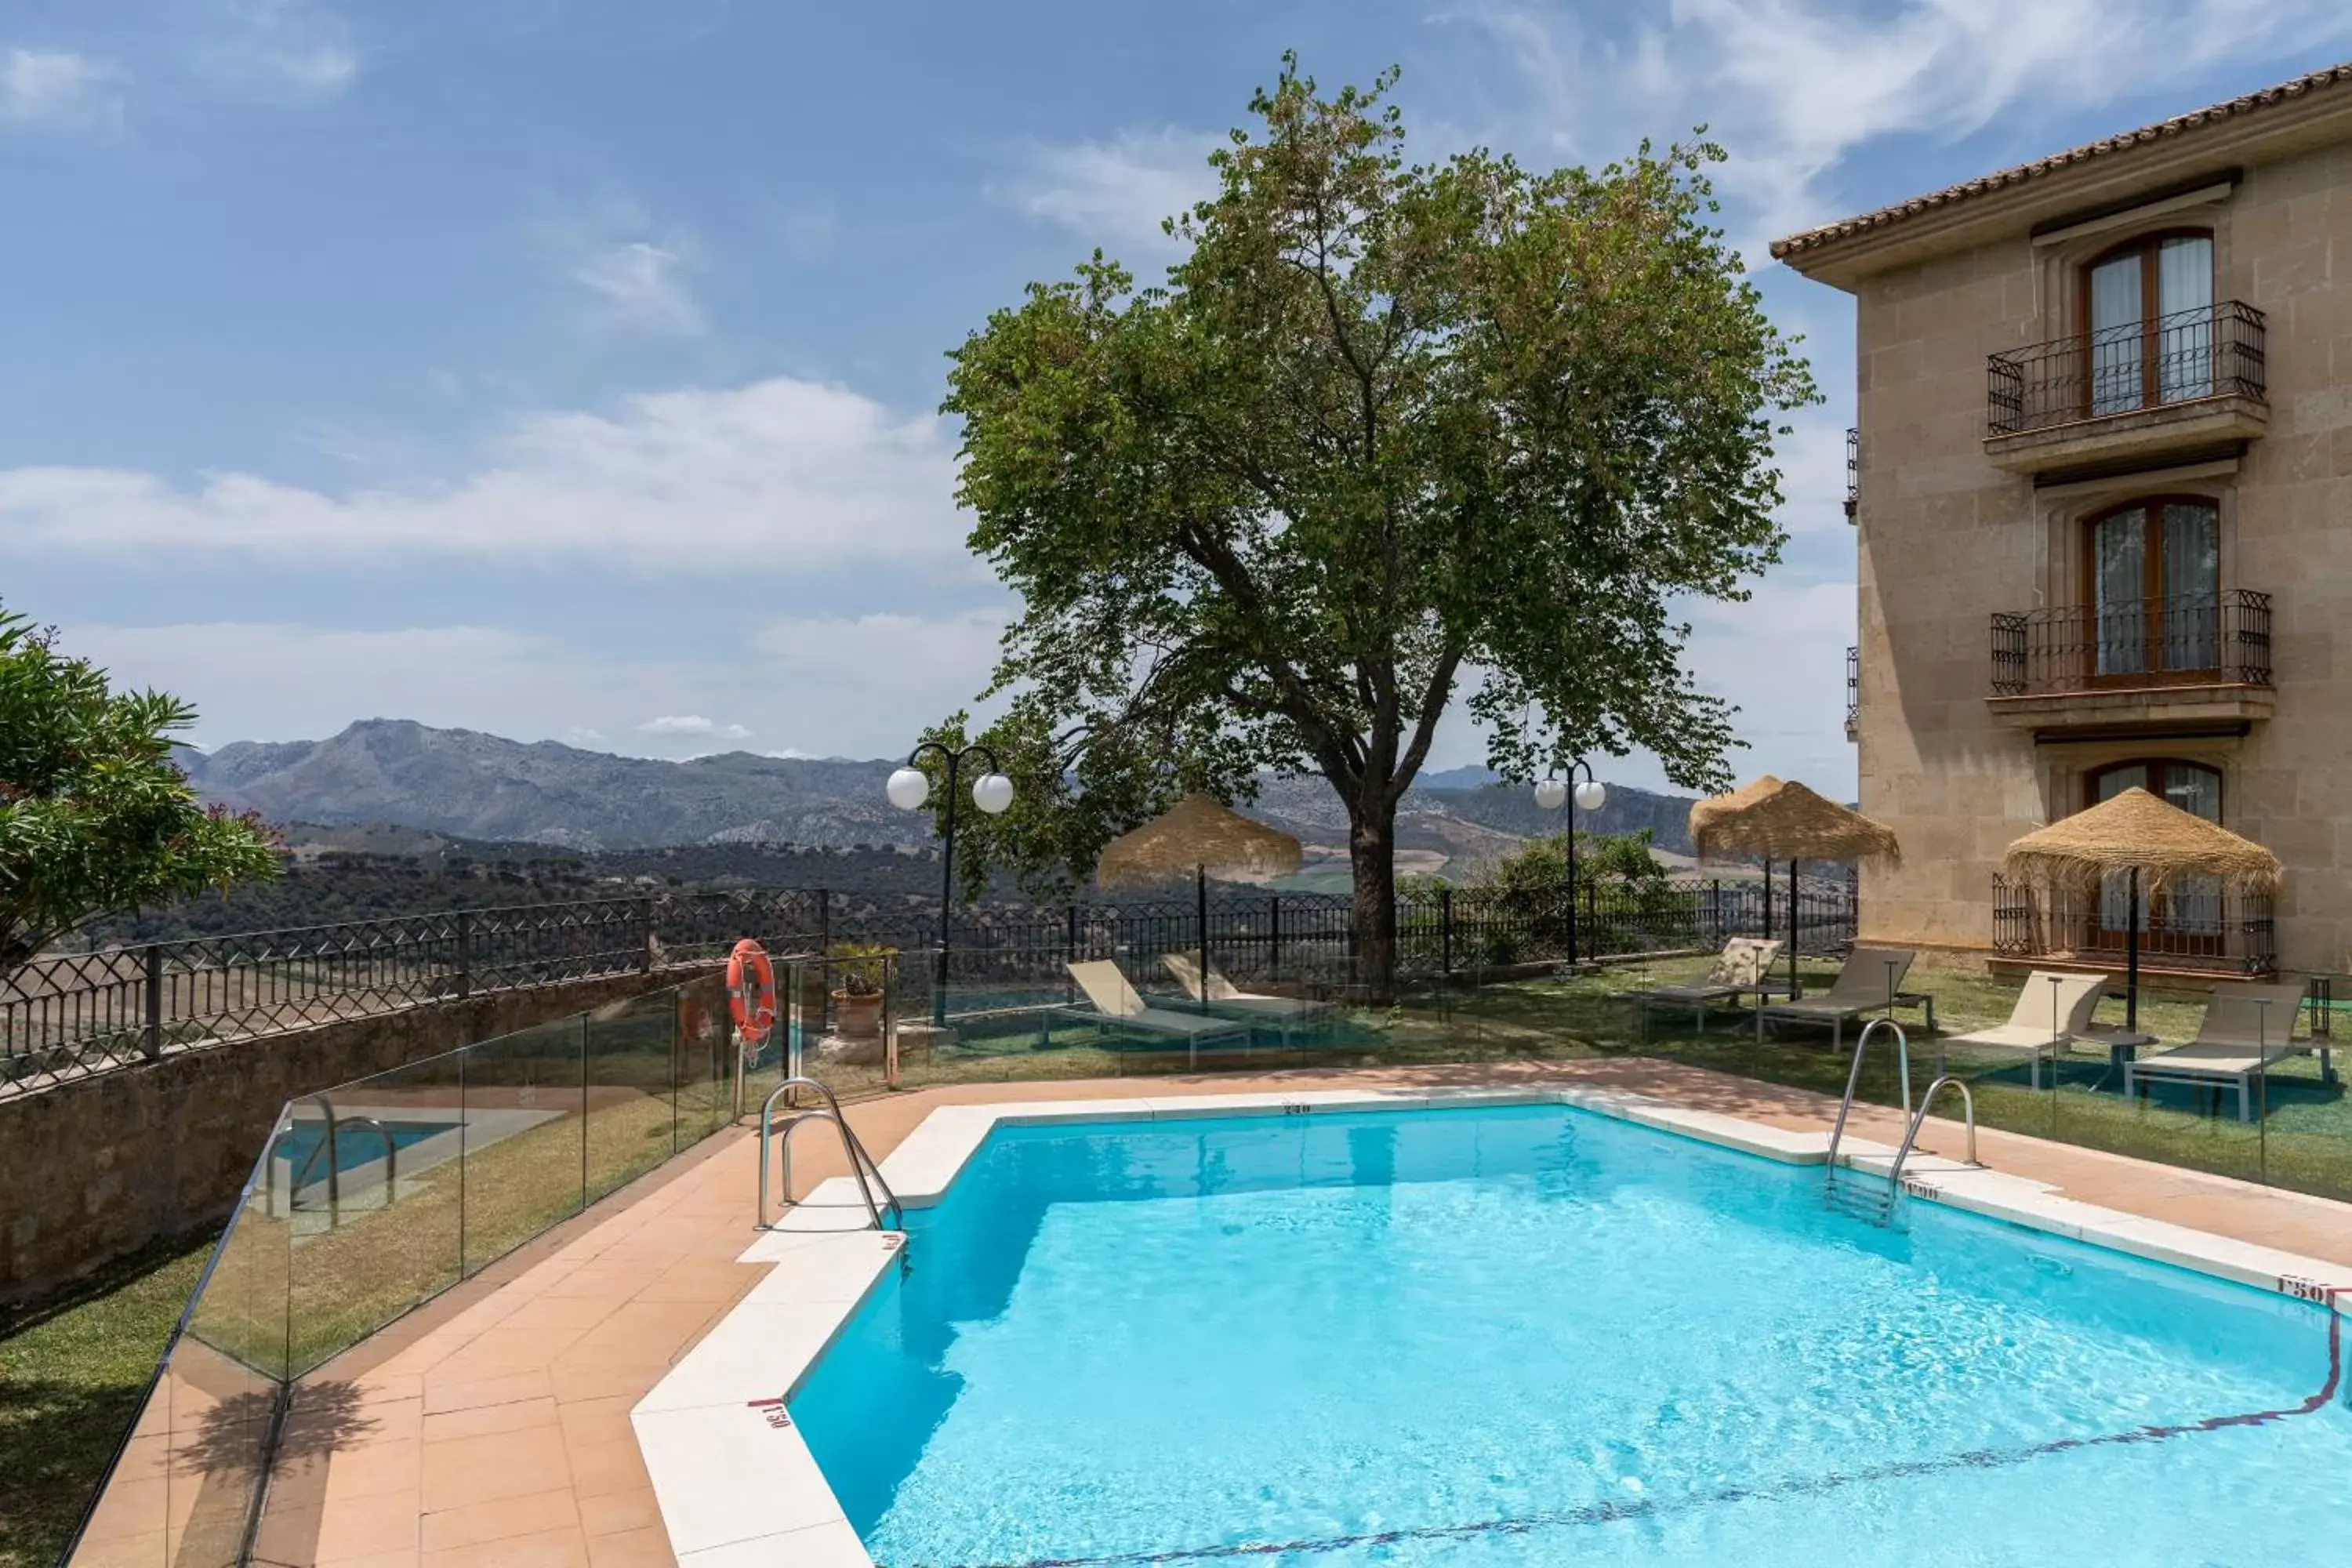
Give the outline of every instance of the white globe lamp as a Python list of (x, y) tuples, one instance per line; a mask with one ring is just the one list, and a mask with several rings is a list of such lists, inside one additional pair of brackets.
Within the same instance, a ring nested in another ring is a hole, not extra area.
[(886, 784), (886, 794), (891, 804), (902, 810), (912, 811), (923, 806), (929, 795), (929, 782), (925, 773), (914, 767), (903, 767), (892, 773)]
[(1588, 812), (1597, 812), (1605, 804), (1606, 789), (1597, 781), (1587, 779), (1575, 785), (1574, 797), (1578, 809)]
[(1012, 805), (1014, 795), (1014, 787), (1010, 778), (999, 773), (990, 773), (982, 775), (974, 782), (971, 792), (974, 804), (982, 811), (992, 816), (1002, 815)]
[(1565, 782), (1556, 778), (1548, 778), (1536, 784), (1534, 787), (1534, 799), (1537, 805), (1546, 811), (1558, 811), (1568, 798), (1569, 791)]

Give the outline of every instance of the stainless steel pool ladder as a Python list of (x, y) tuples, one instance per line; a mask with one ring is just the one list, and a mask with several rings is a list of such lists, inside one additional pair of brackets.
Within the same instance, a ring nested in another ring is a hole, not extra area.
[[(803, 1121), (824, 1121), (835, 1125), (873, 1227), (877, 1231), (890, 1228), (883, 1217), (887, 1213), (903, 1224), (903, 1210), (877, 1163), (843, 1117), (835, 1095), (817, 1079), (803, 1076), (786, 1077), (766, 1099), (761, 1110), (759, 1189), (756, 1210), (757, 1228), (769, 1228), (770, 1159), (772, 1139), (779, 1150), (785, 1203), (791, 1203), (790, 1134)], [(774, 1117), (776, 1102), (796, 1089), (811, 1089), (824, 1100), (824, 1106), (790, 1110), (780, 1123)], [(878, 1186), (883, 1200), (877, 1205), (875, 1195)]]
[(1864, 1058), (1871, 1041), (1882, 1029), (1893, 1032), (1903, 1108), (1907, 1121), (1912, 1112), (1906, 1034), (1898, 1022), (1889, 1016), (1873, 1020), (1862, 1032), (1854, 1047), (1849, 1075), (1828, 1146), (1824, 1194), (1828, 1205), (1874, 1223), (1884, 1224), (1891, 1214), (1895, 1190), (1891, 1183), (1883, 1195), (1874, 1188), (1857, 1188), (1841, 1179), (1838, 1152), (1855, 1097)]
[(1923, 1095), (1917, 1111), (1911, 1119), (1904, 1139), (1889, 1172), (1890, 1193), (1900, 1194), (1903, 1169), (1911, 1153), (1937, 1092), (1948, 1086), (1957, 1089), (1962, 1097), (1966, 1134), (1966, 1164), (1974, 1169), (1978, 1164), (1972, 1092), (1964, 1081), (1948, 1074), (1935, 1079)]
[(299, 1212), (299, 1193), (322, 1153), (327, 1159), (328, 1209), (331, 1230), (340, 1224), (340, 1164), (338, 1135), (341, 1127), (357, 1126), (371, 1130), (382, 1140), (384, 1151), (384, 1207), (391, 1206), (396, 1196), (397, 1169), (397, 1145), (386, 1127), (374, 1118), (358, 1114), (338, 1116), (331, 1102), (323, 1095), (310, 1096), (323, 1110), (324, 1136), (293, 1173), (288, 1191), (288, 1213)]

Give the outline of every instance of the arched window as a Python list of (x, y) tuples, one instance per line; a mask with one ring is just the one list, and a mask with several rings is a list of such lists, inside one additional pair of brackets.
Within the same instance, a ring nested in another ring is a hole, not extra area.
[(2212, 311), (2215, 293), (2213, 244), (2210, 230), (2177, 230), (2140, 236), (2097, 256), (2083, 270), (2083, 309), (2089, 415), (2101, 416), (2210, 395), (2214, 392)]
[(2221, 665), (2219, 510), (2210, 500), (2191, 495), (2141, 499), (2095, 515), (2087, 521), (2084, 547), (2090, 616), (2095, 626), (2092, 675), (2126, 684), (2139, 684), (2151, 676), (2210, 677)]
[[(2222, 894), (2219, 883), (2203, 876), (2176, 877), (2160, 893), (2143, 889), (2140, 922), (2145, 944), (2157, 952), (2195, 955), (2220, 952), (2223, 929)], [(2219, 825), (2222, 815), (2222, 774), (2210, 765), (2172, 758), (2147, 758), (2109, 763), (2092, 772), (2087, 778), (2085, 806), (2098, 804), (2133, 786), (2142, 787), (2178, 808)], [(2128, 879), (2113, 873), (2102, 881), (2094, 946), (2115, 947), (2126, 942), (2130, 912)]]

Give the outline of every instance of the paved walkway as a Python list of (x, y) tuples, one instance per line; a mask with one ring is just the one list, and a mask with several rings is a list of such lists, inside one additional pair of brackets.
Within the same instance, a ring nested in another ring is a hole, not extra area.
[[(753, 1285), (764, 1268), (732, 1261), (751, 1239), (757, 1149), (742, 1130), (602, 1206), (436, 1302), (331, 1365), (301, 1391), (259, 1543), (261, 1561), (306, 1568), (635, 1568), (675, 1562), (627, 1420), (629, 1408)], [(1654, 1061), (1629, 1060), (961, 1086), (885, 1099), (850, 1109), (860, 1136), (882, 1158), (936, 1105), (957, 1102), (1116, 1098), (1334, 1087), (1479, 1087), (1571, 1081), (1621, 1087), (1796, 1130), (1824, 1128), (1836, 1106), (1816, 1095)], [(2352, 1207), (1998, 1131), (1982, 1132), (1979, 1153), (1992, 1167), (2059, 1184), (2069, 1197), (2352, 1265)], [(814, 1135), (796, 1143), (797, 1185), (845, 1172), (838, 1151)], [(1901, 1136), (1895, 1112), (1858, 1106), (1853, 1131), (1890, 1144)], [(1932, 1123), (1923, 1147), (1958, 1155), (1958, 1125)]]

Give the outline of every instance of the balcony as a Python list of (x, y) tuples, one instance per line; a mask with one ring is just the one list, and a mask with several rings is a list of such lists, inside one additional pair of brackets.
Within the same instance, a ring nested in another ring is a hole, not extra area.
[(1992, 615), (1990, 706), (1996, 720), (2019, 728), (2079, 732), (2105, 728), (2122, 733), (2161, 726), (2242, 727), (2270, 716), (2274, 705), (2271, 657), (2271, 599), (2265, 592), (2231, 590), (2091, 606), (2075, 605)]
[(1857, 523), (1858, 518), (1860, 457), (1860, 438), (1858, 427), (1849, 427), (1845, 433), (1846, 464), (1846, 485), (1843, 507), (1846, 519), (1850, 524)]
[[(2143, 973), (2234, 979), (2273, 974), (2277, 967), (2273, 903), (2268, 894), (2226, 890), (2217, 884), (2181, 878), (2167, 892), (2142, 896), (2139, 949)], [(2074, 890), (2013, 885), (1996, 874), (1993, 879), (1993, 943), (1996, 966), (2094, 969), (2124, 973), (2130, 915), (2127, 886), (2120, 882), (2093, 889)]]
[(1859, 738), (1859, 647), (1850, 646), (1846, 651), (1845, 679), (1846, 686), (1844, 731), (1849, 743), (1857, 742)]
[(1986, 454), (1994, 466), (2020, 474), (2046, 474), (2063, 469), (2089, 470), (2234, 450), (2266, 428), (2265, 324), (2262, 311), (2238, 301), (2227, 301), (1990, 356)]

